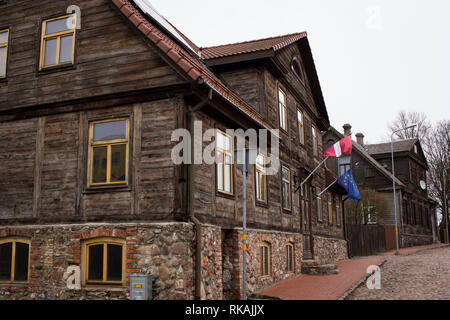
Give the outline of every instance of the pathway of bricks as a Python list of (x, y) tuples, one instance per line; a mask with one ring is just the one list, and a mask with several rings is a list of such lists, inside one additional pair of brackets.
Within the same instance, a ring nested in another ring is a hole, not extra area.
[[(285, 300), (335, 300), (340, 298), (366, 276), (367, 267), (371, 265), (379, 265), (385, 262), (382, 268), (382, 289), (375, 292), (370, 292), (363, 284), (350, 295), (347, 299), (397, 299), (386, 290), (392, 290), (393, 285), (399, 287), (395, 292), (401, 293), (403, 286), (414, 282), (413, 288), (427, 287), (426, 292), (433, 290), (437, 293), (430, 293), (428, 298), (424, 297), (422, 299), (442, 299), (441, 295), (449, 299), (450, 277), (450, 247), (440, 248), (441, 244), (434, 245), (400, 249), (401, 256), (394, 256), (394, 251), (384, 253), (383, 255), (349, 259), (337, 263), (341, 272), (337, 275), (319, 276), (301, 275), (293, 279), (282, 282), (260, 292), (260, 294)], [(404, 299), (413, 299), (422, 295), (413, 293), (413, 289), (404, 292)], [(403, 270), (403, 275), (397, 278), (393, 276), (398, 269)], [(404, 285), (403, 282), (395, 283), (400, 279), (409, 279)], [(434, 272), (428, 277), (429, 265)], [(421, 282), (429, 282), (424, 287)], [(423, 258), (415, 260), (416, 255)], [(431, 277), (436, 281), (430, 281)], [(447, 290), (446, 294), (441, 291)], [(387, 281), (391, 281), (388, 286)], [(428, 259), (426, 254), (430, 255)], [(405, 267), (401, 268), (404, 263)]]
[(386, 256), (387, 260), (381, 269), (381, 290), (370, 290), (364, 285), (360, 286), (347, 297), (348, 300), (450, 300), (450, 247), (446, 247), (418, 252), (409, 255), (393, 256)]

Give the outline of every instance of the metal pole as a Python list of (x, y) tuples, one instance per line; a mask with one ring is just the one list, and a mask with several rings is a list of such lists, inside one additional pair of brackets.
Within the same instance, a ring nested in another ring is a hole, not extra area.
[(446, 180), (445, 175), (446, 177), (446, 172), (448, 168), (445, 168), (443, 174), (443, 211), (446, 223), (446, 228), (444, 234), (445, 239), (445, 243), (449, 244), (449, 238), (448, 219), (448, 210), (447, 206), (446, 189)]
[(308, 175), (308, 177), (304, 179), (294, 192), (295, 194), (306, 182), (320, 167), (320, 166), (324, 164), (325, 162), (329, 157), (325, 157), (327, 158), (324, 158), (324, 160), (320, 162), (316, 168)]
[(395, 226), (396, 246), (396, 250), (395, 254), (397, 255), (400, 254), (399, 251), (398, 227), (397, 216), (396, 198), (395, 177), (394, 159), (393, 144), (393, 135), (398, 132), (404, 130), (405, 130), (416, 127), (417, 125), (416, 123), (405, 128), (400, 129), (393, 132), (392, 131), (391, 138), (391, 148), (392, 168), (392, 176), (393, 186), (394, 208)]
[(396, 198), (395, 179), (394, 158), (393, 147), (393, 134), (395, 133), (392, 133), (391, 138), (391, 148), (392, 168), (392, 172), (393, 190), (393, 194), (394, 200), (393, 198), (394, 208), (395, 226), (396, 246), (396, 253), (394, 254), (398, 255), (399, 253), (399, 249), (398, 232), (397, 217), (396, 202)]
[(243, 300), (247, 300), (247, 288), (246, 284), (247, 262), (247, 258), (246, 254), (247, 250), (247, 239), (246, 212), (246, 184), (247, 166), (246, 151), (244, 148), (243, 153), (243, 189)]

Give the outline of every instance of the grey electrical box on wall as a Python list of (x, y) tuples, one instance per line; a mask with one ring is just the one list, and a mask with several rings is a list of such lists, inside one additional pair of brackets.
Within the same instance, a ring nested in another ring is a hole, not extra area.
[(152, 279), (151, 275), (141, 275), (133, 274), (130, 278), (130, 300), (152, 300)]

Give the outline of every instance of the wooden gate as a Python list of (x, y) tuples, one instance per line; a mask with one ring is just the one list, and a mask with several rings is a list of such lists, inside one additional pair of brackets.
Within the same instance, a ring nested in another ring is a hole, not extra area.
[(351, 225), (346, 225), (346, 229), (348, 245), (349, 257), (358, 256), (364, 256), (376, 254), (378, 252), (386, 251), (386, 238), (384, 226), (376, 225), (353, 225), (349, 224)]

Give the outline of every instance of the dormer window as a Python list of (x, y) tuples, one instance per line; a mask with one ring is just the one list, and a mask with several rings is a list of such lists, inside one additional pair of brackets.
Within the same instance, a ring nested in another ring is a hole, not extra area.
[(418, 154), (418, 150), (417, 145), (414, 145), (414, 153), (417, 154)]
[(303, 72), (299, 58), (295, 57), (292, 59), (291, 66), (291, 67), (293, 71), (298, 77), (303, 84), (304, 82), (304, 76)]

